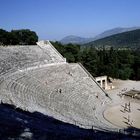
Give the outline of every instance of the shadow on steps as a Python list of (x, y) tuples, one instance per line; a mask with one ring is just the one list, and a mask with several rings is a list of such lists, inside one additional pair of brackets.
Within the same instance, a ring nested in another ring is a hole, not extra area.
[(137, 131), (140, 135), (140, 130), (136, 130), (135, 128), (127, 128), (129, 129), (124, 131), (127, 132), (124, 134), (108, 132), (104, 132), (95, 130), (91, 130), (79, 128), (79, 127), (74, 125), (62, 122), (51, 117), (45, 115), (41, 113), (37, 112), (29, 113), (31, 112), (24, 111), (19, 108), (15, 108), (15, 106), (7, 104), (0, 104), (0, 140), (110, 140), (108, 139), (115, 140), (136, 140), (140, 139), (140, 138), (137, 134), (137, 136), (132, 136), (132, 132)]

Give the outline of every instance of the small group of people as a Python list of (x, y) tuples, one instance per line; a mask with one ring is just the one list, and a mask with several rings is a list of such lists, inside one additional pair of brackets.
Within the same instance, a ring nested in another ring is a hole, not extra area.
[(71, 72), (69, 72), (67, 73), (71, 76), (73, 76)]
[(127, 90), (127, 88), (125, 88), (121, 90), (122, 91), (118, 93), (120, 94), (116, 94), (122, 98), (124, 98), (124, 94)]
[(125, 89), (122, 89), (122, 93), (123, 92), (127, 91), (127, 88), (123, 88)]
[[(129, 101), (127, 104), (126, 102), (123, 108), (124, 110), (124, 114), (126, 112), (130, 113), (131, 111), (131, 105)], [(130, 115), (128, 114), (127, 118), (124, 118), (127, 120), (127, 124), (130, 126), (134, 125), (133, 124), (133, 120), (130, 119)]]
[(62, 89), (57, 89), (56, 92), (61, 93), (62, 93)]
[(131, 110), (130, 101), (129, 103), (125, 103), (124, 110), (125, 113), (127, 110), (127, 112), (131, 112)]
[(133, 120), (131, 120), (129, 115), (128, 114), (127, 123), (130, 127), (131, 126), (133, 125)]

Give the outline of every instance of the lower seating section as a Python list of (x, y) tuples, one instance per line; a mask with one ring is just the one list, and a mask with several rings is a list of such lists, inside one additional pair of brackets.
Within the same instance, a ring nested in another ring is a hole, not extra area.
[(18, 71), (10, 75), (5, 78), (5, 84), (1, 84), (0, 86), (4, 89), (11, 93), (12, 101), (18, 106), (23, 108), (27, 110), (35, 111), (35, 110), (39, 111), (48, 115), (48, 114), (54, 117), (63, 121), (69, 122), (86, 128), (106, 129), (110, 129), (110, 126), (103, 117), (99, 117), (100, 113), (101, 108), (105, 107), (106, 104), (104, 104), (105, 101), (108, 102), (108, 99), (97, 85), (88, 75), (81, 67), (79, 64), (70, 64), (64, 63), (66, 64), (59, 64), (35, 69), (22, 72)]

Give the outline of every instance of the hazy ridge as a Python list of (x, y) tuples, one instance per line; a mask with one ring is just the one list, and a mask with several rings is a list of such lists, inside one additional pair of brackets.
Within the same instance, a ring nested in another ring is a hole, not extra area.
[(93, 41), (107, 37), (113, 35), (125, 32), (134, 30), (139, 29), (140, 29), (140, 27), (136, 27), (126, 28), (119, 27), (115, 28), (112, 29), (108, 30), (107, 30), (96, 36), (91, 38), (86, 38), (78, 36), (72, 35), (67, 36), (60, 40), (61, 43), (64, 44), (72, 43), (73, 44), (85, 44)]

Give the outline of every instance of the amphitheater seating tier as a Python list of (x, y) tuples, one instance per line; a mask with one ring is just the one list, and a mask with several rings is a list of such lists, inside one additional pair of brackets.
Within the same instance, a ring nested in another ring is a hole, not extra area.
[(64, 58), (52, 47), (48, 41), (43, 47), (43, 42), (37, 43), (39, 45), (31, 46), (23, 46), (5, 47), (0, 47), (0, 97), (1, 101), (13, 104), (23, 109), (31, 111), (38, 111), (43, 113), (47, 115), (50, 115), (60, 120), (75, 124), (82, 127), (87, 128), (94, 128), (98, 129), (111, 130), (117, 126), (113, 126), (102, 117), (99, 116), (103, 114), (102, 110), (106, 105), (109, 100), (97, 84), (82, 67), (78, 64), (70, 64), (66, 63)]

